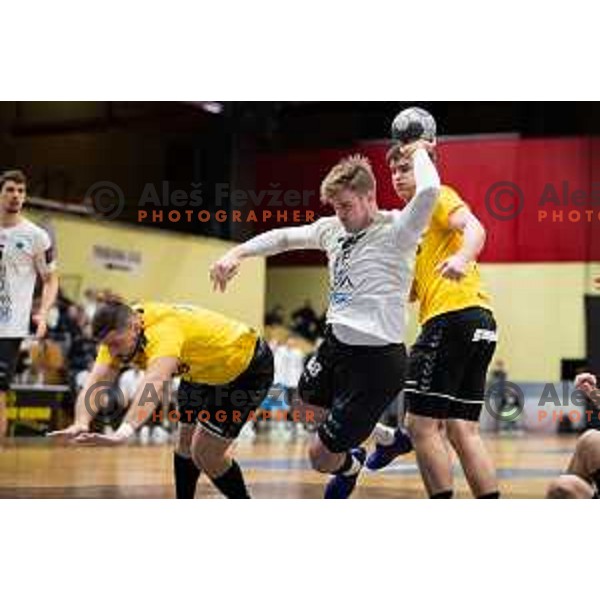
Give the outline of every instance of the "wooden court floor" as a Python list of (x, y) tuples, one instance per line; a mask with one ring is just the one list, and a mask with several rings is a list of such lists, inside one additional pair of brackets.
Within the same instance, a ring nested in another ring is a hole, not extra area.
[[(172, 498), (174, 494), (172, 480), (172, 452), (170, 444), (108, 448), (90, 448), (60, 447), (45, 439), (9, 439), (0, 450), (0, 498)], [(306, 458), (307, 439), (289, 440), (272, 440), (265, 434), (254, 440), (239, 440), (235, 452), (254, 498), (318, 498), (322, 496), (325, 477), (311, 471)], [(575, 443), (575, 437), (524, 435), (510, 437), (493, 435), (486, 439), (498, 468), (501, 490), (505, 498), (541, 498), (549, 481), (566, 467)], [(425, 498), (413, 453), (401, 458), (381, 473), (362, 472), (355, 498)], [(205, 478), (200, 478), (196, 498), (218, 498), (218, 494)], [(464, 477), (457, 467), (457, 497), (469, 497)]]

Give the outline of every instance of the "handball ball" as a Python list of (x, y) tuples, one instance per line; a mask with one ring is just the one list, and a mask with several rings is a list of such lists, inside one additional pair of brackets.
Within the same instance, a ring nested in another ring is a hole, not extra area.
[(393, 139), (403, 143), (409, 143), (420, 139), (424, 139), (428, 141), (434, 141), (436, 136), (436, 124), (435, 120), (431, 114), (425, 110), (417, 107), (411, 107), (400, 112), (395, 118), (392, 124), (391, 133)]

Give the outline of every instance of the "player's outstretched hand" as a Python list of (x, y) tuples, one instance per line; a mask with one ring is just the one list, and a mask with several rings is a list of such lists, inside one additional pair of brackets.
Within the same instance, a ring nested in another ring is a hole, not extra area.
[(455, 281), (460, 281), (467, 273), (469, 263), (461, 254), (456, 254), (449, 257), (437, 266), (438, 272), (445, 278)]
[(74, 440), (78, 436), (84, 433), (88, 433), (89, 427), (75, 423), (66, 428), (59, 430), (53, 431), (46, 434), (48, 438), (53, 438), (59, 441), (64, 442), (69, 442)]
[(73, 443), (77, 445), (88, 446), (115, 446), (127, 444), (127, 438), (114, 434), (82, 433), (73, 439)]
[(435, 147), (436, 143), (428, 140), (420, 139), (404, 145), (401, 147), (400, 151), (403, 156), (407, 158), (413, 155), (415, 151), (419, 149), (423, 149), (430, 153), (431, 153)]
[(210, 266), (210, 277), (213, 284), (213, 290), (217, 290), (224, 292), (228, 283), (238, 272), (241, 260), (233, 253), (229, 252)]

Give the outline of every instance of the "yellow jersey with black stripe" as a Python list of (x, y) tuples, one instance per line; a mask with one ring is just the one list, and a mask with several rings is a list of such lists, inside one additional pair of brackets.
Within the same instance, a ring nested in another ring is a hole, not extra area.
[(436, 316), (449, 312), (471, 307), (491, 308), (491, 296), (483, 289), (479, 269), (475, 262), (471, 263), (465, 277), (459, 281), (453, 281), (441, 276), (437, 269), (442, 262), (459, 251), (463, 242), (463, 232), (450, 228), (449, 218), (457, 209), (469, 207), (452, 188), (444, 185), (441, 189), (434, 210), (430, 224), (423, 236), (417, 251), (413, 289), (413, 297), (420, 302), (419, 321), (421, 325)]
[[(247, 369), (253, 357), (258, 336), (256, 332), (247, 325), (213, 311), (190, 305), (151, 303), (141, 303), (132, 307), (138, 311), (143, 321), (143, 335), (141, 347), (131, 361), (143, 369), (155, 359), (162, 357), (175, 357), (179, 359), (179, 373), (185, 381), (215, 385), (219, 385), (231, 382)], [(118, 368), (122, 365), (120, 359), (111, 355), (106, 345), (101, 343), (96, 362)]]

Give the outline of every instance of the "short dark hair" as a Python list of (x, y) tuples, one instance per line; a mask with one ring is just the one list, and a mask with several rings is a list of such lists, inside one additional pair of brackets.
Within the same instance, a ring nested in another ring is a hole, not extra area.
[[(397, 162), (403, 158), (402, 149), (405, 144), (400, 142), (394, 144), (390, 147), (386, 153), (386, 163), (390, 166), (393, 162)], [(429, 150), (428, 153), (432, 161), (435, 162), (437, 158), (437, 153), (433, 150)]]
[(127, 327), (130, 318), (134, 311), (129, 305), (119, 300), (111, 300), (98, 306), (94, 315), (92, 322), (92, 335), (95, 340), (101, 340), (113, 331), (121, 330)]
[(11, 181), (20, 184), (27, 185), (27, 179), (25, 175), (22, 171), (18, 170), (9, 170), (0, 174), (0, 192), (4, 186), (6, 182)]

